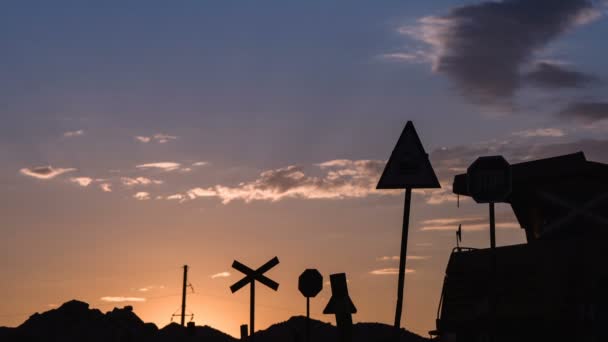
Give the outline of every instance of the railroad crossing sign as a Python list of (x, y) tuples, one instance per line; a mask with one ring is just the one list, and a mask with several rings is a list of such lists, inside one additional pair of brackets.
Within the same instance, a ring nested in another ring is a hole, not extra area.
[[(429, 160), (428, 154), (426, 153), (412, 122), (408, 121), (401, 134), (396, 145), (393, 150), (376, 188), (379, 189), (406, 189), (405, 196), (399, 269), (398, 284), (398, 290), (394, 325), (396, 333), (400, 332), (401, 316), (403, 305), (403, 298), (405, 283), (405, 276), (410, 209), (411, 203), (411, 194), (413, 188), (441, 188), (440, 184)], [(395, 338), (400, 338), (397, 334)]]
[(279, 259), (275, 256), (275, 257), (258, 268), (259, 269), (254, 270), (235, 260), (232, 265), (233, 268), (245, 274), (246, 276), (234, 284), (230, 288), (231, 292), (234, 293), (248, 284), (250, 285), (250, 341), (254, 341), (254, 335), (255, 327), (254, 329), (255, 303), (255, 282), (257, 281), (276, 291), (280, 285), (263, 274), (268, 271), (279, 263)]
[(301, 293), (306, 297), (306, 341), (310, 341), (310, 298), (315, 296), (322, 290), (323, 284), (323, 277), (319, 271), (315, 269), (306, 269), (299, 277), (298, 284), (298, 288)]
[(510, 165), (503, 156), (487, 156), (480, 157), (470, 165), (467, 171), (467, 189), (473, 199), (478, 203), (500, 202), (505, 201), (510, 194), (512, 189), (512, 178)]
[(559, 195), (544, 191), (539, 191), (538, 193), (539, 197), (549, 202), (562, 208), (566, 213), (563, 217), (543, 226), (543, 230), (542, 234), (548, 236), (556, 233), (576, 219), (582, 217), (597, 224), (608, 225), (608, 215), (594, 211), (599, 205), (608, 200), (608, 193), (604, 193), (588, 200), (584, 203), (580, 203), (574, 202)]
[(338, 340), (341, 342), (352, 342), (352, 314), (358, 312), (348, 293), (347, 282), (345, 273), (331, 274), (330, 279), (332, 292), (332, 296), (329, 301), (323, 312), (325, 314), (334, 314), (336, 318), (336, 322), (338, 329)]

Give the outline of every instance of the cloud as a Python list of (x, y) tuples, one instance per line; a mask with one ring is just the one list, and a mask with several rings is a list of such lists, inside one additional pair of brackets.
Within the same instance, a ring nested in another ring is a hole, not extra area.
[(163, 289), (166, 287), (162, 285), (161, 286), (151, 285), (149, 286), (142, 287), (137, 289), (137, 291), (142, 292), (147, 292), (158, 289)]
[[(500, 141), (484, 142), (475, 144), (455, 146), (448, 148), (443, 147), (431, 151), (430, 158), (433, 166), (442, 184), (451, 183), (456, 174), (465, 173), (469, 165), (480, 156), (497, 155), (503, 155), (511, 164), (583, 151), (589, 160), (603, 161), (608, 162), (608, 140), (584, 139), (565, 142), (556, 142), (550, 143), (544, 142), (532, 143), (527, 140), (516, 139)], [(443, 194), (456, 200), (456, 195), (451, 194), (451, 187), (449, 193)], [(465, 200), (461, 195), (460, 201)]]
[(230, 273), (225, 271), (226, 272), (222, 272), (211, 275), (211, 279), (222, 278), (230, 277), (231, 274)]
[(164, 183), (162, 182), (164, 181), (152, 179), (144, 177), (137, 177), (133, 178), (127, 177), (122, 177), (121, 180), (122, 184), (126, 186), (145, 185), (156, 184), (156, 185)]
[(152, 163), (149, 163), (137, 165), (136, 168), (147, 169), (160, 169), (166, 171), (173, 171), (178, 169), (181, 165), (180, 163), (172, 162), (156, 162)]
[(400, 257), (398, 256), (384, 256), (376, 258), (377, 261), (396, 261), (400, 260)]
[(385, 191), (376, 191), (375, 187), (384, 166), (385, 161), (369, 160), (334, 160), (315, 165), (320, 175), (307, 175), (302, 167), (294, 165), (282, 168), (262, 172), (256, 180), (241, 183), (236, 186), (230, 186), (218, 185), (206, 188), (199, 187), (190, 189), (185, 195), (190, 199), (202, 197), (217, 197), (225, 204), (235, 200), (242, 200), (248, 203), (256, 200), (277, 201), (288, 198), (315, 199), (331, 199), (362, 198), (372, 195), (384, 195), (395, 194), (395, 192)]
[(93, 183), (93, 179), (89, 177), (72, 177), (74, 178), (70, 178), (70, 181), (79, 185), (83, 187), (87, 187), (92, 181)]
[(99, 186), (103, 192), (112, 192), (111, 185), (110, 183), (100, 183)]
[(567, 134), (561, 129), (557, 128), (540, 128), (538, 129), (531, 129), (512, 133), (513, 135), (521, 137), (562, 137)]
[[(397, 268), (382, 268), (384, 269), (379, 269), (370, 271), (369, 273), (373, 275), (398, 275), (399, 273), (399, 269)], [(406, 268), (406, 274), (410, 273), (414, 273), (415, 271), (414, 269), (410, 269)]]
[[(458, 225), (461, 224), (463, 231), (484, 231), (489, 230), (489, 217), (474, 216), (472, 217), (456, 217), (433, 219), (421, 221), (420, 231), (455, 231), (458, 229)], [(502, 222), (500, 221), (506, 219), (507, 215), (500, 212), (497, 216), (496, 229), (517, 229), (521, 228), (519, 223), (510, 221), (506, 222)]]
[(133, 195), (133, 199), (134, 198), (138, 200), (149, 200), (150, 198), (150, 194), (147, 192), (137, 192), (137, 193)]
[(535, 86), (542, 88), (554, 89), (561, 88), (579, 88), (587, 86), (591, 84), (600, 82), (598, 78), (582, 72), (567, 69), (558, 64), (545, 62), (538, 62), (534, 70), (524, 75), (524, 80)]
[(186, 196), (181, 194), (173, 194), (175, 195), (170, 195), (165, 198), (168, 200), (177, 200), (181, 202), (185, 200), (186, 200)]
[[(441, 181), (441, 188), (437, 189), (415, 189), (416, 192), (423, 195), (427, 204), (434, 205), (438, 205), (443, 204), (447, 202), (457, 202), (459, 197), (452, 192), (452, 186), (449, 182), (445, 181)], [(466, 201), (466, 198), (461, 198), (460, 201)]]
[(106, 297), (101, 297), (100, 299), (105, 302), (117, 303), (126, 302), (145, 302), (147, 298), (139, 297), (132, 297), (112, 296), (104, 296)]
[[(375, 260), (380, 261), (399, 261), (401, 257), (397, 256), (382, 256), (384, 257), (379, 257)], [(427, 256), (408, 255), (407, 258), (407, 260), (425, 260), (431, 258)]]
[(608, 119), (608, 102), (594, 101), (586, 102), (588, 101), (581, 101), (577, 102), (574, 102), (570, 104), (557, 115), (563, 118), (579, 120), (586, 123), (593, 123), (607, 119)]
[(196, 162), (191, 165), (193, 166), (205, 166), (209, 164), (208, 162), (204, 161), (198, 161), (200, 162)]
[(420, 63), (431, 62), (432, 58), (426, 51), (422, 50), (416, 50), (412, 52), (398, 52), (382, 54), (380, 57), (385, 60), (390, 61), (402, 62), (413, 63)]
[(154, 141), (163, 144), (169, 142), (169, 141), (178, 139), (178, 137), (161, 133), (158, 133), (152, 136), (135, 136), (134, 138), (138, 141), (144, 143), (148, 143)]
[(72, 131), (68, 131), (63, 134), (64, 137), (72, 137), (83, 136), (84, 134), (84, 130), (80, 129), (81, 130)]
[(78, 169), (72, 168), (54, 168), (50, 166), (44, 166), (28, 168), (23, 168), (19, 170), (21, 174), (39, 179), (51, 179), (62, 174), (75, 171)]
[[(486, 104), (500, 104), (509, 101), (526, 78), (520, 71), (521, 67), (530, 61), (536, 52), (575, 26), (586, 24), (600, 16), (590, 0), (505, 0), (503, 1), (490, 1), (457, 7), (442, 16), (430, 16), (419, 19), (417, 25), (401, 27), (399, 32), (426, 44), (435, 72), (446, 75), (466, 98), (475, 103)], [(572, 76), (581, 74), (565, 73), (545, 65), (532, 76), (537, 85), (544, 86), (548, 84), (552, 86), (565, 80), (572, 84)], [(580, 84), (578, 78), (574, 84)]]

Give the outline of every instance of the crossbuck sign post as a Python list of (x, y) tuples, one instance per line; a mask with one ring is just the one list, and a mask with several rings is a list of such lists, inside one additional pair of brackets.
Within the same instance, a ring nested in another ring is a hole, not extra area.
[(231, 292), (234, 293), (248, 284), (250, 285), (250, 341), (253, 342), (255, 329), (254, 327), (255, 305), (255, 282), (257, 281), (276, 291), (280, 287), (278, 283), (265, 276), (264, 273), (268, 271), (279, 263), (279, 259), (276, 256), (267, 262), (256, 270), (254, 270), (235, 260), (232, 265), (233, 268), (245, 274), (245, 277), (233, 284), (230, 288)]

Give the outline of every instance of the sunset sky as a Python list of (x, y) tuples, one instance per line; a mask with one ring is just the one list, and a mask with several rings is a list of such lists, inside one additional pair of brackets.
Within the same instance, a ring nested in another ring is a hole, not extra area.
[[(255, 269), (276, 255), (281, 262), (266, 275), (281, 284), (278, 292), (258, 286), (256, 329), (305, 313), (305, 301), (297, 289), (297, 276), (306, 268), (318, 268), (327, 281), (331, 273), (346, 272), (350, 294), (357, 307), (356, 321), (393, 323), (404, 192), (374, 190), (379, 176), (407, 120), (413, 121), (444, 188), (413, 193), (403, 327), (424, 335), (433, 328), (444, 272), (459, 222), (463, 224), (465, 246), (488, 247), (487, 208), (461, 197), (459, 209), (451, 189), (452, 179), (480, 155), (502, 154), (512, 163), (584, 150), (588, 159), (608, 163), (608, 110), (606, 62), (608, 58), (608, 2), (576, 0), (430, 1), (192, 1), (47, 1), (11, 0), (0, 3), (0, 190), (0, 272), (0, 326), (19, 326), (31, 313), (46, 311), (75, 297), (105, 311), (131, 304), (141, 318), (164, 327), (180, 306), (181, 266), (188, 263), (194, 291), (187, 306), (198, 325), (209, 325), (236, 336), (240, 324), (248, 323), (248, 288), (231, 295), (229, 287), (243, 275), (229, 267), (235, 259)], [(497, 206), (497, 241), (500, 246), (525, 242), (525, 236), (507, 205)], [(331, 294), (328, 283), (312, 304), (312, 317), (334, 323), (334, 318), (321, 313)]]

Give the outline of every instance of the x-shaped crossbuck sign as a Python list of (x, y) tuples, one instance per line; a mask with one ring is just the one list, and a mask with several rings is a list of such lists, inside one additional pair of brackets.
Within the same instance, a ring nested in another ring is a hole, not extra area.
[(254, 338), (255, 326), (255, 282), (257, 281), (267, 286), (276, 291), (280, 285), (263, 274), (278, 264), (279, 264), (279, 258), (274, 257), (256, 270), (254, 270), (235, 260), (232, 265), (233, 268), (245, 274), (246, 276), (231, 286), (230, 290), (234, 293), (248, 284), (250, 285), (250, 336), (248, 341), (253, 342)]
[(257, 281), (267, 286), (276, 291), (280, 285), (263, 274), (278, 264), (280, 263), (277, 257), (274, 257), (256, 270), (254, 270), (243, 264), (235, 260), (232, 265), (233, 268), (245, 274), (246, 276), (231, 286), (230, 288), (233, 293), (237, 291), (246, 285), (254, 281)]
[(600, 214), (593, 212), (593, 209), (608, 199), (608, 194), (606, 193), (601, 194), (591, 199), (585, 203), (574, 203), (554, 194), (546, 192), (539, 192), (538, 195), (542, 198), (563, 208), (570, 210), (568, 214), (561, 218), (549, 224), (543, 228), (544, 234), (551, 234), (557, 232), (564, 226), (581, 216), (587, 219), (601, 224), (608, 225), (608, 218)]

